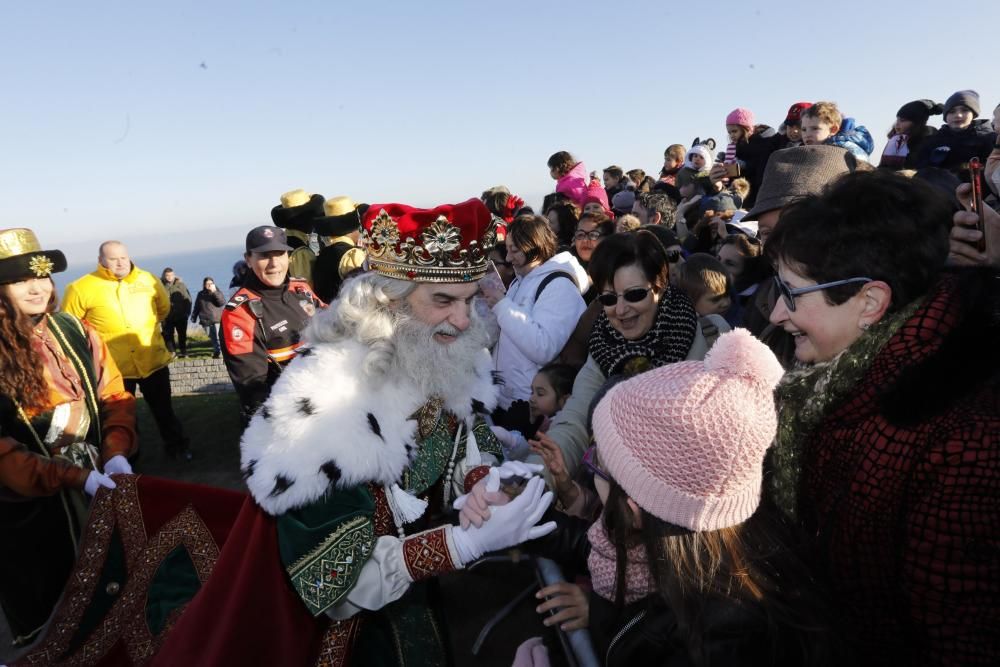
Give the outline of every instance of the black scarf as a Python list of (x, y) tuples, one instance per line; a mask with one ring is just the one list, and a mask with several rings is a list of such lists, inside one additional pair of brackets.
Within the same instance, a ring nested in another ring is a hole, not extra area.
[(610, 324), (606, 312), (601, 313), (593, 328), (589, 342), (589, 351), (606, 377), (621, 374), (633, 375), (649, 369), (686, 359), (694, 341), (698, 319), (692, 303), (682, 291), (669, 286), (660, 299), (652, 326), (648, 332), (637, 340), (628, 340)]

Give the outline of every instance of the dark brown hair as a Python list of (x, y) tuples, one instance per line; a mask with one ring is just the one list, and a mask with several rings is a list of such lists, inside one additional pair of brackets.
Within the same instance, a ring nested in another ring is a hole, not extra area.
[[(894, 312), (927, 292), (939, 277), (948, 254), (952, 206), (948, 196), (920, 179), (911, 179), (883, 169), (844, 175), (822, 194), (807, 196), (786, 207), (764, 247), (764, 252), (774, 262), (780, 260), (804, 277), (823, 283), (854, 277), (865, 277), (886, 282), (892, 290), (890, 312)], [(829, 305), (840, 305), (858, 292), (864, 283), (851, 284), (825, 289), (821, 293)]]
[(570, 172), (577, 162), (573, 156), (568, 151), (559, 151), (549, 157), (547, 164), (550, 169), (555, 169), (560, 176), (562, 176)]
[(578, 223), (580, 211), (574, 203), (567, 201), (562, 201), (551, 205), (545, 211), (546, 216), (555, 211), (559, 226), (559, 230), (557, 233), (557, 239), (560, 245), (564, 246), (568, 246), (572, 244), (574, 234)]
[[(41, 357), (32, 346), (31, 333), (34, 325), (32, 318), (20, 312), (8, 295), (4, 285), (0, 285), (0, 366), (0, 393), (26, 410), (39, 410), (45, 408), (49, 401), (49, 388), (44, 375), (44, 364)], [(47, 311), (54, 311), (56, 302), (54, 283)]]
[(694, 665), (705, 664), (704, 645), (706, 609), (721, 599), (731, 600), (749, 613), (759, 613), (765, 620), (774, 653), (791, 659), (788, 664), (820, 665), (834, 663), (834, 654), (845, 651), (835, 644), (835, 618), (822, 587), (792, 548), (797, 542), (790, 527), (765, 505), (743, 523), (712, 531), (695, 532), (663, 520), (640, 508), (640, 529), (627, 502), (629, 496), (611, 479), (608, 499), (602, 518), (609, 538), (616, 550), (616, 605), (623, 608), (628, 547), (643, 544), (656, 590), (676, 617), (680, 636), (687, 638), (686, 649)]
[(557, 248), (557, 240), (550, 227), (546, 218), (536, 215), (519, 215), (507, 226), (507, 236), (512, 244), (524, 253), (527, 263), (546, 261), (556, 254)]
[(619, 180), (623, 179), (624, 173), (622, 167), (615, 165), (611, 165), (603, 170), (603, 173), (608, 175)]
[(730, 293), (731, 288), (731, 279), (724, 265), (715, 257), (706, 253), (696, 253), (689, 256), (685, 262), (680, 265), (677, 276), (679, 281), (677, 287), (684, 291), (692, 302), (696, 303), (706, 292), (715, 295)]
[(668, 260), (664, 247), (657, 237), (647, 230), (639, 230), (634, 232), (615, 234), (602, 241), (593, 252), (588, 268), (589, 274), (598, 290), (603, 290), (612, 283), (616, 272), (623, 267), (637, 265), (642, 269), (644, 275), (657, 293), (661, 293), (668, 286)]

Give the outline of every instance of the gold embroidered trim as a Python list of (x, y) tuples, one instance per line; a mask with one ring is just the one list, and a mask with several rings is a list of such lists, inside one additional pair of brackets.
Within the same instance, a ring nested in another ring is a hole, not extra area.
[(311, 613), (316, 617), (341, 600), (357, 581), (363, 566), (372, 553), (375, 540), (374, 526), (368, 516), (358, 516), (341, 524), (313, 550), (294, 563), (288, 570), (292, 585)]

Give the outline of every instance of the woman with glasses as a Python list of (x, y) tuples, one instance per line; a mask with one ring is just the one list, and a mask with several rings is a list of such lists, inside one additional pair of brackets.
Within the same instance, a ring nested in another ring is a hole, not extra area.
[(580, 293), (589, 287), (589, 277), (570, 252), (556, 253), (556, 240), (545, 218), (534, 215), (523, 215), (514, 219), (508, 226), (506, 240), (506, 261), (511, 263), (515, 277), (505, 293), (484, 283), (482, 288), (487, 303), (491, 308), (500, 328), (499, 338), (493, 352), (494, 364), (503, 381), (499, 389), (499, 410), (495, 417), (496, 424), (529, 436), (534, 434), (534, 426), (529, 419), (528, 400), (531, 396), (532, 380), (540, 368), (557, 358), (586, 306)]
[(1000, 364), (1000, 291), (995, 270), (945, 270), (951, 209), (948, 200), (918, 180), (880, 171), (845, 176), (822, 196), (810, 196), (784, 210), (765, 248), (776, 264), (779, 299), (770, 320), (794, 336), (799, 369), (788, 374), (778, 392), (782, 415), (774, 457), (772, 489), (775, 501), (812, 534), (817, 558), (828, 570), (835, 598), (855, 628), (864, 664), (983, 664), (1000, 662), (1000, 490), (1000, 403), (997, 392)]
[(620, 375), (630, 376), (656, 367), (683, 360), (703, 358), (708, 348), (692, 303), (684, 293), (668, 284), (669, 258), (666, 250), (655, 235), (645, 229), (632, 233), (611, 235), (594, 250), (589, 273), (597, 289), (602, 311), (598, 316), (590, 335), (587, 358), (575, 381), (571, 398), (555, 417), (548, 433), (539, 435), (537, 453), (541, 454), (552, 447), (560, 448), (568, 474), (572, 477), (590, 440), (587, 424), (587, 414), (596, 393), (609, 377)]

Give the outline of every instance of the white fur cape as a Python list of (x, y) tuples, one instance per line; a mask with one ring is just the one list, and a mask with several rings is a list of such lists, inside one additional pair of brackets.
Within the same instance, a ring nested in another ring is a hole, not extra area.
[[(241, 469), (253, 498), (266, 511), (274, 516), (316, 501), (332, 489), (353, 487), (366, 482), (396, 484), (412, 458), (417, 456), (416, 421), (409, 418), (430, 399), (422, 394), (408, 377), (390, 377), (379, 383), (365, 376), (360, 367), (370, 349), (355, 340), (315, 344), (286, 367), (265, 403), (254, 416), (241, 440)], [(475, 361), (475, 373), (469, 375), (466, 383), (445, 397), (444, 409), (471, 425), (474, 402), (480, 411), (490, 412), (496, 407), (497, 393), (493, 380), (491, 356), (484, 348)]]

